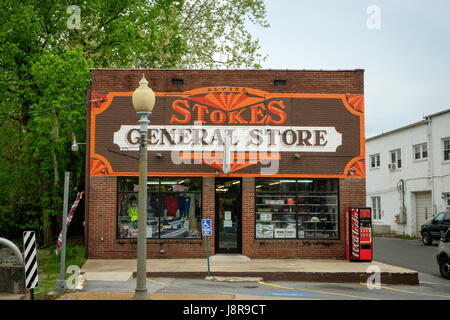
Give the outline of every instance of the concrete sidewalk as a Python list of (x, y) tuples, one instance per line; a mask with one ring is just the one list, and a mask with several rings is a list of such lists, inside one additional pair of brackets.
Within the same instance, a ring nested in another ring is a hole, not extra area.
[[(367, 272), (369, 266), (379, 266), (381, 282), (385, 284), (398, 284), (419, 285), (418, 271), (411, 270), (374, 261), (370, 262), (351, 262), (344, 260), (320, 259), (251, 259), (238, 255), (217, 255), (210, 258), (210, 275), (216, 277), (257, 277), (262, 278), (266, 281), (296, 281), (319, 282), (350, 283), (366, 282), (368, 278), (373, 272)], [(136, 259), (88, 259), (81, 269), (86, 281), (125, 281), (135, 277), (137, 266)], [(206, 258), (202, 259), (147, 259), (147, 277), (194, 278), (206, 278), (208, 270)]]

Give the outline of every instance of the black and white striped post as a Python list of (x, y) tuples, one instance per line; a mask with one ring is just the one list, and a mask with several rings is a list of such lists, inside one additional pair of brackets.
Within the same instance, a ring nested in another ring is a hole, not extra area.
[(30, 296), (31, 300), (34, 300), (34, 288), (38, 287), (38, 270), (37, 263), (36, 246), (36, 242), (35, 235), (34, 231), (26, 231), (23, 233), (24, 243), (24, 252), (25, 274), (25, 280), (26, 288), (30, 290)]

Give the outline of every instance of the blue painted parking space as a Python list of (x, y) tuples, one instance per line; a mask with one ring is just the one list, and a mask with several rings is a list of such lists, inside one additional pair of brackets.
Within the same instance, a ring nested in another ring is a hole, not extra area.
[(259, 295), (263, 295), (281, 297), (318, 297), (318, 295), (308, 293), (296, 292), (256, 292), (252, 294)]

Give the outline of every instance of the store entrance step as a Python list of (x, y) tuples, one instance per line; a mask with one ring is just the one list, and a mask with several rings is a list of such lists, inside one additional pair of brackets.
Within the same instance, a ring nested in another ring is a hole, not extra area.
[(215, 255), (210, 257), (210, 261), (217, 262), (250, 262), (251, 260), (249, 257), (238, 254), (217, 254)]

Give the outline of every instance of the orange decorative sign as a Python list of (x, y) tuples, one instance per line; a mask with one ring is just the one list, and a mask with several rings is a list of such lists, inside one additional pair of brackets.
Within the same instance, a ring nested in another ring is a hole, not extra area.
[[(300, 177), (365, 177), (364, 154), (364, 95), (283, 93), (272, 93), (246, 87), (208, 87), (182, 92), (157, 92), (155, 106), (148, 129), (149, 175), (179, 175), (192, 176), (221, 175), (225, 171), (231, 176), (258, 176), (262, 175)], [(139, 141), (139, 128), (131, 100), (132, 92), (92, 93), (92, 98), (100, 98), (91, 104), (90, 123), (90, 175), (138, 176), (138, 162), (134, 158), (138, 157)]]

